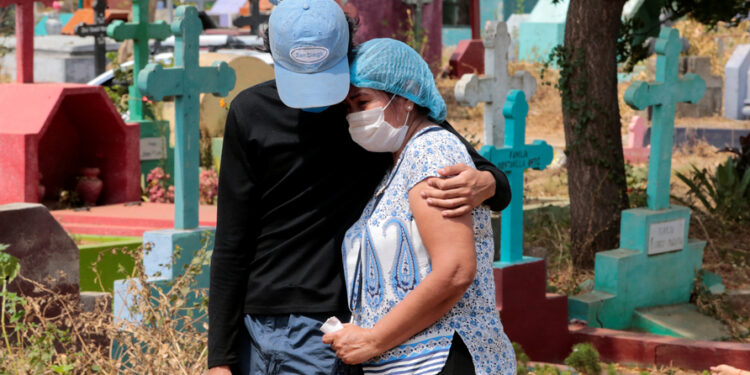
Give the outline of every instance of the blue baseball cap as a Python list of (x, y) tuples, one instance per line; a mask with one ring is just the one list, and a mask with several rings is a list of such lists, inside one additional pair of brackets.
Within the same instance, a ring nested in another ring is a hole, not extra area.
[(339, 103), (344, 100), (349, 90), (349, 67), (347, 56), (349, 41), (349, 29), (344, 12), (334, 0), (283, 0), (272, 11), (269, 21), (269, 34), (271, 51), (274, 61), (275, 76), (279, 95), (283, 103), (289, 107), (298, 108), (324, 107)]

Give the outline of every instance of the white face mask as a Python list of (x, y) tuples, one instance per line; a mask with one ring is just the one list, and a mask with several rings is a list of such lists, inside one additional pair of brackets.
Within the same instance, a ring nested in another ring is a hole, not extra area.
[(372, 152), (396, 152), (401, 146), (406, 136), (408, 129), (406, 125), (409, 116), (408, 112), (403, 126), (399, 128), (395, 128), (385, 120), (385, 110), (395, 97), (395, 93), (385, 107), (377, 108), (348, 114), (346, 118), (349, 124), (349, 131), (351, 136), (354, 141), (365, 149)]

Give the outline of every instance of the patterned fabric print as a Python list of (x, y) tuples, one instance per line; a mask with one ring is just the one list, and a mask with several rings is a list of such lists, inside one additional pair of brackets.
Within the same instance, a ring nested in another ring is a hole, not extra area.
[(392, 284), (398, 298), (402, 299), (419, 283), (417, 259), (408, 236), (407, 231), (402, 222), (397, 219), (392, 219), (386, 225), (384, 230), (393, 225), (398, 227), (399, 231), (399, 236), (398, 249), (395, 257), (395, 261), (392, 270)]
[[(410, 292), (431, 270), (429, 255), (423, 245), (409, 206), (408, 193), (412, 187), (428, 177), (436, 176), (439, 168), (459, 163), (474, 165), (459, 138), (438, 127), (429, 127), (418, 132), (408, 143), (394, 169), (386, 175), (358, 221), (347, 231), (342, 249), (353, 323), (370, 329)], [(442, 349), (449, 348), (454, 331), (460, 334), (472, 356), (477, 374), (494, 375), (515, 375), (516, 367), (512, 346), (503, 331), (495, 305), (495, 290), (492, 270), (493, 242), (489, 209), (480, 206), (472, 212), (477, 258), (477, 270), (474, 282), (455, 306), (438, 321), (406, 342), (366, 363), (365, 369), (382, 364), (399, 367), (399, 373), (437, 374), (446, 361), (440, 355)], [(430, 367), (421, 367), (418, 358), (430, 358)], [(378, 284), (379, 298), (369, 295), (377, 289), (373, 284)], [(379, 276), (375, 276), (374, 268), (367, 263), (378, 265)], [(367, 285), (358, 285), (356, 278), (362, 278)], [(379, 375), (392, 373), (381, 369)], [(374, 259), (361, 261), (361, 257)]]

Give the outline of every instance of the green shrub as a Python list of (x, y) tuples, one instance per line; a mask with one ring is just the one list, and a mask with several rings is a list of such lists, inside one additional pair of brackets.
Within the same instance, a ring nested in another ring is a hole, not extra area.
[(591, 343), (582, 343), (574, 346), (571, 354), (565, 359), (564, 363), (569, 366), (582, 373), (590, 375), (597, 375), (601, 373), (601, 366), (599, 360), (599, 354)]
[[(741, 138), (742, 149), (726, 149), (725, 152), (730, 152), (735, 155), (719, 166), (712, 175), (707, 169), (699, 169), (693, 165), (688, 174), (677, 172), (676, 176), (688, 186), (689, 190), (685, 199), (672, 196), (675, 200), (707, 215), (723, 220), (740, 223), (750, 221), (750, 136)], [(701, 203), (702, 207), (695, 204), (696, 200)]]
[(528, 365), (530, 360), (528, 356), (522, 347), (519, 343), (513, 342), (512, 345), (514, 350), (517, 363), (517, 375), (523, 375), (528, 374)]

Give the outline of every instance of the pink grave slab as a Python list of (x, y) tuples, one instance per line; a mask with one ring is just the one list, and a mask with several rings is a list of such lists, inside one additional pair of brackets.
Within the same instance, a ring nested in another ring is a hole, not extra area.
[(643, 163), (648, 162), (650, 147), (644, 147), (644, 136), (647, 128), (644, 119), (639, 116), (634, 116), (631, 120), (628, 127), (628, 138), (626, 144), (623, 149), (624, 157), (626, 161), (632, 164)]
[[(142, 236), (144, 232), (154, 230), (174, 227), (174, 204), (142, 202), (138, 204), (123, 204), (93, 207), (87, 211), (62, 210), (52, 211), (52, 215), (68, 232), (78, 234), (117, 235), (122, 236)], [(217, 223), (217, 206), (200, 205), (199, 210), (199, 226), (215, 227)]]
[[(61, 190), (74, 190), (83, 167), (95, 167), (100, 169), (104, 185), (98, 204), (109, 204), (140, 200), (139, 124), (125, 124), (102, 87), (76, 84), (2, 84), (0, 88), (0, 169), (0, 204), (15, 202), (39, 202), (45, 198), (54, 200)], [(45, 197), (38, 197), (41, 190), (45, 191)], [(40, 183), (45, 189), (39, 189)]]

